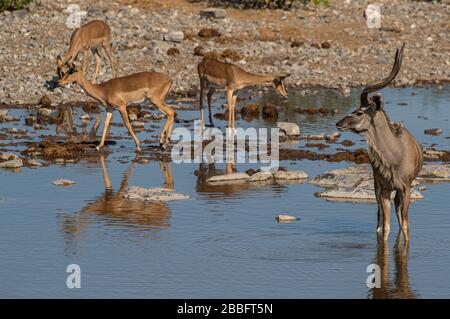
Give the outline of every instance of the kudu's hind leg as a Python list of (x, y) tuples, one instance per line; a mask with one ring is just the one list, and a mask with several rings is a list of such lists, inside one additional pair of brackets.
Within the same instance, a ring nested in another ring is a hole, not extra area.
[(411, 191), (409, 187), (407, 187), (402, 195), (403, 202), (402, 203), (402, 208), (401, 212), (402, 218), (402, 224), (401, 228), (405, 239), (405, 241), (409, 241), (409, 227), (408, 214), (410, 201)]
[(396, 193), (394, 200), (395, 207), (397, 219), (399, 226), (400, 231), (402, 228), (403, 221), (402, 216), (403, 196), (402, 192), (398, 190), (397, 190)]

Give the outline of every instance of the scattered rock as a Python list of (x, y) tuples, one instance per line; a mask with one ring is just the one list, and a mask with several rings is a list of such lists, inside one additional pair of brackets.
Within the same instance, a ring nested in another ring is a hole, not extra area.
[(276, 105), (270, 103), (266, 103), (263, 108), (263, 117), (267, 119), (277, 119), (278, 117), (278, 109)]
[(185, 200), (190, 198), (190, 196), (179, 193), (176, 193), (173, 189), (163, 188), (145, 188), (134, 186), (130, 186), (127, 190), (123, 196), (125, 199), (132, 200), (136, 200), (145, 202), (149, 202), (158, 201), (163, 202), (181, 200)]
[(22, 159), (18, 158), (10, 160), (9, 160), (0, 163), (0, 168), (19, 168), (23, 166), (23, 162)]
[(8, 110), (0, 109), (0, 121), (4, 121), (7, 118), (8, 114)]
[(334, 132), (334, 133), (326, 135), (325, 138), (326, 140), (330, 142), (334, 141), (340, 137), (342, 135), (338, 132)]
[(48, 117), (50, 117), (51, 116), (53, 111), (52, 109), (45, 108), (41, 108), (38, 110), (38, 114)]
[(437, 181), (450, 181), (450, 166), (449, 164), (445, 165), (438, 165), (426, 164), (428, 165), (424, 165), (420, 173), (419, 174), (418, 178)]
[(68, 186), (76, 184), (76, 182), (68, 179), (59, 179), (52, 181), (52, 184), (58, 186)]
[(433, 128), (431, 129), (426, 129), (424, 130), (424, 134), (437, 136), (443, 133), (442, 129), (438, 128)]
[(308, 140), (324, 140), (325, 138), (325, 134), (323, 133), (314, 135), (311, 134), (305, 135), (304, 134), (303, 139)]
[(295, 123), (287, 122), (277, 122), (277, 126), (282, 133), (289, 137), (298, 137), (300, 134), (300, 130), (299, 126)]
[(167, 50), (167, 55), (172, 56), (179, 55), (180, 53), (179, 49), (177, 48), (171, 48)]
[(26, 117), (25, 120), (25, 125), (28, 126), (33, 126), (35, 121), (35, 117)]
[(327, 41), (326, 42), (322, 42), (321, 44), (321, 48), (325, 49), (329, 49), (331, 48), (331, 44)]
[(345, 139), (347, 140), (344, 140), (340, 143), (343, 145), (349, 147), (354, 145), (355, 143), (353, 141), (349, 140)]
[(18, 156), (14, 154), (10, 153), (0, 153), (0, 161), (6, 161), (18, 159)]
[(300, 219), (294, 216), (286, 215), (279, 215), (277, 216), (276, 217), (276, 221), (277, 219), (278, 223), (286, 223), (290, 222), (297, 221)]
[(258, 115), (260, 111), (259, 109), (259, 105), (252, 103), (253, 104), (249, 104), (241, 108), (241, 113), (242, 117), (247, 117), (251, 116)]
[(203, 18), (207, 18), (224, 19), (226, 16), (226, 10), (221, 8), (207, 8), (200, 11), (200, 16)]
[(167, 33), (165, 37), (164, 36), (164, 40), (173, 42), (177, 43), (181, 43), (184, 39), (184, 33), (181, 31), (172, 31), (168, 33)]
[(297, 170), (298, 171), (283, 171), (279, 170), (272, 176), (276, 179), (287, 180), (291, 180), (306, 179), (309, 177), (308, 176), (305, 172)]
[(250, 179), (249, 177), (249, 182), (256, 182), (265, 181), (269, 180), (273, 178), (272, 174), (269, 172), (265, 172), (261, 171), (251, 175)]
[(134, 128), (138, 128), (140, 129), (145, 127), (145, 123), (141, 121), (133, 121), (132, 123), (132, 127)]
[(221, 33), (218, 30), (210, 28), (204, 28), (199, 31), (198, 36), (202, 38), (206, 38), (221, 37)]
[(218, 175), (211, 177), (206, 180), (206, 182), (211, 183), (233, 182), (238, 181), (246, 181), (251, 177), (245, 173), (241, 173), (237, 172), (237, 173), (226, 174), (222, 175)]
[(304, 45), (304, 42), (303, 41), (299, 41), (296, 40), (292, 41), (290, 46), (293, 48), (298, 47), (300, 47)]
[[(316, 193), (316, 196), (326, 198), (332, 200), (344, 200), (367, 201), (376, 201), (376, 198), (374, 190), (367, 189), (363, 188), (339, 188), (335, 189), (328, 190)], [(416, 200), (425, 198), (421, 193), (414, 189), (411, 189), (411, 199)], [(395, 192), (393, 192), (391, 198), (393, 199), (395, 196)]]
[(33, 159), (29, 159), (27, 162), (27, 163), (29, 166), (38, 167), (42, 167), (43, 165), (42, 163), (38, 161)]

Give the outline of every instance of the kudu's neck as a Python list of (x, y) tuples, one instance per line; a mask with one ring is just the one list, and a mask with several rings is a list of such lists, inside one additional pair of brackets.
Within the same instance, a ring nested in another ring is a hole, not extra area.
[(402, 145), (397, 136), (392, 132), (389, 120), (385, 113), (382, 111), (377, 113), (373, 119), (372, 125), (364, 134), (368, 143), (369, 151), (369, 156), (372, 162), (376, 164), (376, 166), (383, 165), (391, 166), (399, 162), (402, 156)]

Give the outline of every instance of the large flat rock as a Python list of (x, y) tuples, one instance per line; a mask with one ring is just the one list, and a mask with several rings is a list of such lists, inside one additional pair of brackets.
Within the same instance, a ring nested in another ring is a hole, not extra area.
[[(334, 189), (330, 189), (323, 192), (316, 193), (316, 196), (326, 198), (326, 199), (340, 201), (338, 200), (361, 201), (376, 201), (376, 198), (374, 190), (367, 189), (363, 188), (336, 188)], [(425, 198), (422, 194), (414, 189), (411, 189), (411, 200), (417, 200)], [(394, 198), (396, 192), (393, 192), (391, 197)]]
[(123, 197), (129, 200), (135, 200), (147, 202), (156, 201), (163, 201), (163, 202), (189, 199), (190, 196), (175, 192), (173, 189), (163, 188), (144, 188), (136, 186), (132, 186), (127, 189)]

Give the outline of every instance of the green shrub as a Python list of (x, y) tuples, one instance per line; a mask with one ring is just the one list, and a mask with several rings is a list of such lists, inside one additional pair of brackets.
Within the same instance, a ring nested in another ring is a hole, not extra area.
[(32, 1), (33, 0), (0, 0), (0, 12), (2, 12), (6, 10), (10, 10), (10, 11), (14, 10), (23, 9), (26, 5)]

